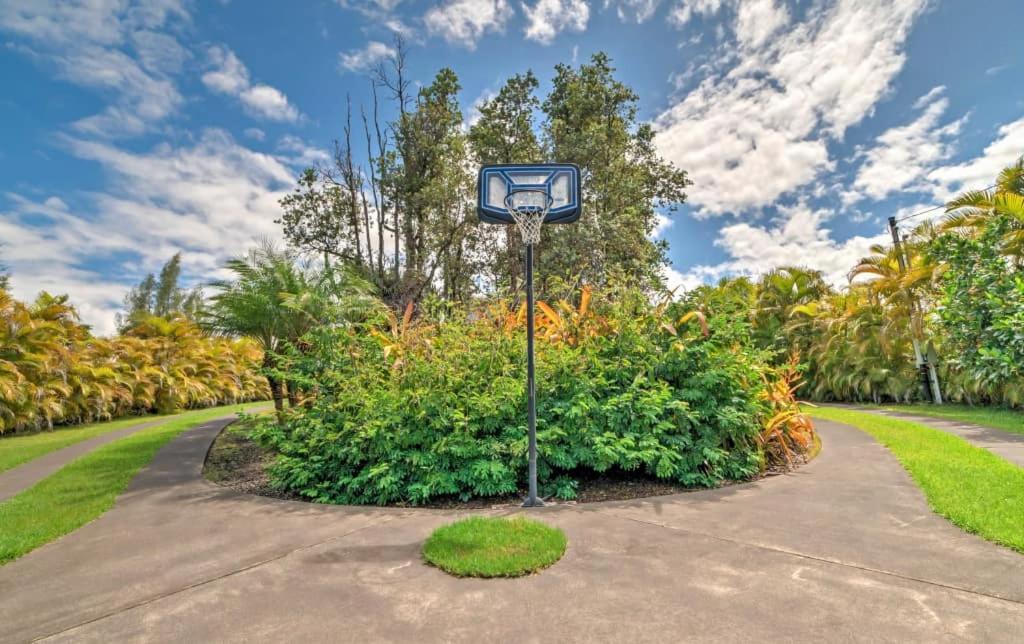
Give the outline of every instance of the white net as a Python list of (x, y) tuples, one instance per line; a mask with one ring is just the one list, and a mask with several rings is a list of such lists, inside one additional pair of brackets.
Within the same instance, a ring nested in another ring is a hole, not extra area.
[(552, 197), (542, 190), (520, 190), (509, 193), (504, 200), (506, 208), (510, 216), (514, 219), (521, 234), (524, 244), (539, 244), (541, 233), (541, 228), (552, 204)]
[(541, 228), (547, 212), (520, 212), (516, 210), (510, 209), (510, 214), (515, 220), (522, 237), (524, 244), (538, 244), (541, 236)]

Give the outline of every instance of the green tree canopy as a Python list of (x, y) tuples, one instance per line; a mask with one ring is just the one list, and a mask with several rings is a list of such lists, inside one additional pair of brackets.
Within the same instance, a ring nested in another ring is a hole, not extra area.
[(131, 328), (134, 324), (151, 316), (169, 318), (180, 315), (190, 319), (195, 319), (204, 302), (201, 288), (185, 289), (179, 285), (181, 270), (181, 253), (179, 252), (165, 263), (157, 277), (150, 273), (137, 285), (129, 290), (124, 299), (124, 311), (116, 316), (119, 330), (123, 332)]

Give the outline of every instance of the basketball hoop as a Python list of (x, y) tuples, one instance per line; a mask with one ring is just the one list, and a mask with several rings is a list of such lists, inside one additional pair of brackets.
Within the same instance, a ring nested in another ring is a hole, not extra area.
[(500, 164), (481, 167), (478, 181), (478, 216), (482, 222), (496, 224), (515, 224), (520, 231), (525, 247), (525, 280), (527, 307), (527, 362), (528, 494), (523, 507), (544, 506), (543, 500), (538, 497), (537, 466), (536, 405), (534, 351), (534, 301), (533, 280), (534, 246), (540, 241), (542, 224), (547, 223), (571, 223), (579, 219), (582, 200), (579, 168), (573, 164), (554, 163), (550, 164)]
[(504, 204), (509, 215), (515, 222), (521, 234), (524, 244), (530, 245), (539, 243), (541, 235), (541, 228), (548, 214), (553, 203), (553, 199), (545, 190), (537, 188), (527, 188), (510, 192), (504, 199)]

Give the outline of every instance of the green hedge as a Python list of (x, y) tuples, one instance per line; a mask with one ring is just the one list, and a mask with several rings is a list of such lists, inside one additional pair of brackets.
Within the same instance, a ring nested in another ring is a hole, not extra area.
[[(287, 413), (281, 424), (263, 422), (255, 436), (280, 454), (270, 473), (278, 486), (319, 502), (364, 504), (423, 503), (439, 497), (483, 497), (513, 493), (525, 486), (527, 459), (523, 329), (512, 314), (478, 312), (470, 315), (448, 312), (443, 323), (425, 319), (404, 329), (398, 320), (372, 329), (320, 329), (286, 377), (313, 392), (306, 408)], [(539, 475), (543, 493), (573, 498), (581, 474), (614, 470), (634, 471), (691, 486), (710, 486), (755, 475), (763, 463), (756, 436), (767, 405), (761, 398), (763, 356), (746, 346), (730, 319), (712, 320), (710, 338), (693, 322), (673, 328), (683, 311), (653, 309), (636, 294), (597, 312), (579, 313), (565, 305), (560, 326), (541, 316), (542, 333), (550, 337), (537, 342)]]

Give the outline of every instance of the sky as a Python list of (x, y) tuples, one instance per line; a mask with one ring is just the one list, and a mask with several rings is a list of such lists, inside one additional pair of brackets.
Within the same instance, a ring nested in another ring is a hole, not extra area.
[(0, 0), (0, 264), (7, 266), (17, 298), (31, 299), (41, 290), (68, 294), (96, 333), (110, 333), (126, 290), (180, 250), (187, 285), (217, 277), (225, 259), (242, 253), (261, 238), (280, 239), (278, 202), (304, 167), (324, 160), (342, 130), (347, 95), (357, 109), (371, 100), (370, 68), (391, 53), (396, 32), (407, 40), (411, 78), (426, 83), (444, 65), (459, 74), (465, 119), (511, 75), (533, 69), (547, 92), (555, 64), (584, 62), (597, 50), (610, 54), (620, 79), (637, 91), (641, 118), (654, 124), (660, 154), (690, 173), (687, 204), (663, 221), (656, 234), (669, 242), (668, 283), (685, 289), (729, 275), (756, 274), (785, 263), (821, 269), (837, 286), (846, 283), (846, 272), (874, 243), (886, 240), (885, 219), (930, 208), (962, 190), (988, 187), (999, 170), (1024, 153), (1024, 50), (1019, 37), (1024, 5), (1018, 0), (317, 0), (305, 2), (150, 0)]

